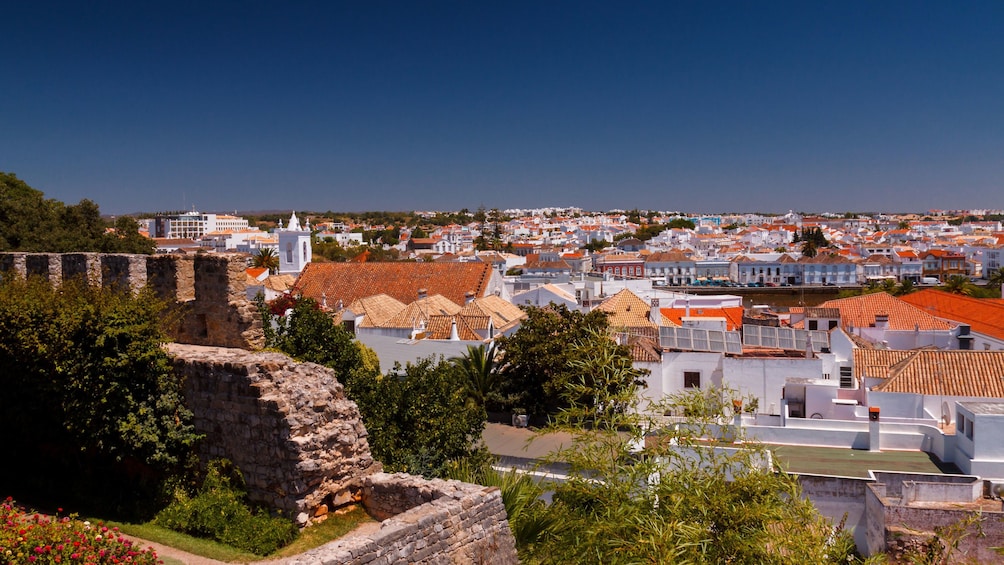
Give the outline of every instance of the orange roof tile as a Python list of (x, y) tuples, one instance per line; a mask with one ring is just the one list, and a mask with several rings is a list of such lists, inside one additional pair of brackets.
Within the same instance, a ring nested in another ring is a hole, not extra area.
[(440, 294), (458, 305), (465, 304), (465, 294), (472, 291), (475, 296), (486, 296), (493, 271), (491, 264), (480, 262), (449, 263), (405, 262), (367, 262), (363, 263), (308, 263), (298, 279), (294, 288), (305, 297), (313, 298), (320, 302), (322, 293), (326, 295), (329, 305), (341, 299), (347, 305), (360, 298), (383, 293), (403, 303), (409, 303), (418, 298), (420, 289), (425, 289), (428, 295)]
[(681, 326), (684, 317), (726, 318), (726, 322), (727, 330), (731, 331), (741, 329), (743, 321), (744, 308), (740, 306), (727, 308), (701, 308), (691, 307), (689, 315), (686, 308), (660, 308), (660, 313), (664, 321), (671, 322), (672, 325)]
[(841, 316), (841, 323), (843, 327), (869, 327), (874, 326), (876, 313), (883, 313), (888, 314), (888, 329), (894, 331), (911, 331), (917, 329), (925, 331), (942, 331), (951, 329), (953, 325), (937, 318), (884, 292), (863, 295), (826, 301), (818, 306), (824, 308), (838, 308)]
[(934, 316), (970, 325), (972, 331), (999, 339), (1004, 340), (1004, 304), (1001, 300), (987, 299), (979, 299), (957, 294), (950, 293), (934, 289), (926, 289), (902, 296), (900, 300), (912, 305)]
[(650, 305), (628, 289), (624, 289), (603, 301), (596, 309), (607, 312), (610, 327), (617, 328), (655, 327), (654, 323), (649, 319)]
[(347, 308), (357, 315), (364, 315), (365, 317), (360, 324), (361, 327), (378, 327), (383, 325), (406, 308), (405, 304), (385, 294), (375, 295), (354, 300)]
[(426, 329), (426, 339), (447, 340), (451, 339), (453, 324), (456, 323), (458, 339), (464, 341), (483, 341), (482, 337), (475, 330), (479, 329), (486, 330), (488, 326), (489, 316), (479, 316), (471, 317), (460, 315), (433, 315), (429, 317)]
[(474, 299), (462, 308), (461, 313), (468, 316), (479, 315), (486, 315), (491, 317), (495, 330), (500, 333), (508, 331), (527, 317), (527, 313), (517, 306), (495, 295), (490, 295)]
[(888, 379), (873, 389), (884, 392), (897, 392), (932, 395), (995, 398), (1004, 398), (1004, 351), (921, 350), (916, 352), (891, 368)]

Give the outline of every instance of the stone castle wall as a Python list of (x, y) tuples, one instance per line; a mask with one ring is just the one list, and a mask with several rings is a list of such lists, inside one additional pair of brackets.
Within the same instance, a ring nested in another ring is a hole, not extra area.
[(199, 446), (202, 459), (226, 458), (234, 463), (244, 476), (250, 499), (287, 512), (303, 526), (332, 508), (355, 502), (361, 503), (372, 516), (382, 521), (375, 531), (354, 533), (309, 552), (284, 561), (288, 563), (479, 563), (516, 564), (518, 559), (499, 490), (455, 481), (428, 480), (404, 474), (385, 475), (371, 455), (357, 405), (346, 398), (333, 370), (311, 363), (298, 363), (281, 353), (256, 351), (264, 345), (261, 321), (253, 304), (246, 299), (245, 257), (225, 254), (169, 255), (46, 254), (0, 253), (0, 278), (40, 276), (57, 285), (78, 277), (94, 285), (123, 287), (135, 291), (145, 287), (164, 300), (181, 321), (168, 330), (175, 342), (165, 345), (178, 375), (183, 378), (186, 403), (194, 415), (194, 427), (206, 437)]
[(147, 255), (81, 253), (55, 254), (33, 253), (0, 253), (0, 277), (13, 273), (19, 276), (39, 276), (55, 284), (75, 278), (81, 278), (89, 283), (108, 287), (117, 286), (137, 291), (148, 285), (157, 296), (167, 301), (178, 316), (178, 323), (167, 328), (173, 340), (180, 343), (256, 349), (263, 345), (261, 322), (254, 305), (246, 297), (247, 278), (245, 274), (246, 257), (238, 254)]
[(361, 502), (374, 517), (388, 516), (377, 530), (350, 535), (284, 561), (287, 565), (382, 564), (405, 563), (514, 565), (518, 563), (514, 540), (510, 532), (500, 491), (497, 487), (486, 487), (454, 481), (428, 480), (405, 474), (377, 473), (361, 480)]
[(207, 437), (200, 443), (203, 460), (224, 458), (233, 462), (243, 473), (252, 500), (283, 510), (302, 524), (307, 522), (311, 512), (323, 504), (343, 504), (351, 499), (358, 478), (379, 470), (379, 464), (373, 461), (357, 406), (345, 397), (344, 390), (331, 369), (311, 363), (298, 363), (283, 354), (180, 344), (168, 344), (167, 348), (174, 362), (176, 373), (183, 378), (187, 406), (193, 411), (196, 430)]

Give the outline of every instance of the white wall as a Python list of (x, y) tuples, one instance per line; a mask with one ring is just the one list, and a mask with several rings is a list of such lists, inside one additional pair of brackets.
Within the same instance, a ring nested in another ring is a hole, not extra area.
[(730, 357), (723, 360), (724, 385), (737, 389), (742, 396), (751, 395), (757, 398), (759, 405), (758, 411), (762, 413), (778, 413), (770, 410), (771, 405), (775, 405), (775, 410), (780, 410), (784, 386), (788, 377), (819, 379), (822, 374), (822, 361), (818, 359), (790, 358), (768, 358)]

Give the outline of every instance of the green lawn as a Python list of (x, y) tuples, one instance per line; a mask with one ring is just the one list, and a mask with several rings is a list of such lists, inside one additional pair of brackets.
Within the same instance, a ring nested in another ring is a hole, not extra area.
[(871, 452), (863, 450), (802, 446), (771, 446), (770, 448), (783, 467), (789, 472), (834, 475), (857, 477), (867, 477), (868, 470), (877, 470), (943, 474), (959, 474), (960, 472), (954, 465), (940, 462), (932, 455), (918, 451), (893, 451)]
[[(289, 557), (299, 554), (344, 536), (362, 523), (376, 521), (358, 506), (345, 513), (331, 513), (326, 520), (303, 530), (295, 541), (270, 556), (259, 556), (230, 547), (219, 543), (182, 534), (149, 523), (137, 524), (104, 521), (107, 527), (118, 527), (123, 533), (214, 560), (237, 563), (255, 561), (265, 559)], [(176, 561), (164, 559), (166, 565)], [(90, 519), (95, 523), (101, 519)]]

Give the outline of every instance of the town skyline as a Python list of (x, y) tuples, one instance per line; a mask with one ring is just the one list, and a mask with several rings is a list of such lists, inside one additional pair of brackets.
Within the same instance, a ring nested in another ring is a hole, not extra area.
[(590, 210), (637, 209), (752, 212), (1004, 208), (1004, 112), (999, 112), (1004, 86), (996, 55), (1004, 51), (1004, 5), (988, 1), (956, 5), (926, 2), (769, 3), (510, 3), (392, 2), (273, 5), (109, 2), (99, 6), (56, 0), (0, 6), (0, 17), (11, 24), (0, 63), (12, 79), (2, 95), (0, 169), (13, 172), (49, 197), (72, 203), (88, 197), (110, 214), (165, 210), (285, 209), (384, 210), (530, 208), (564, 200)]

